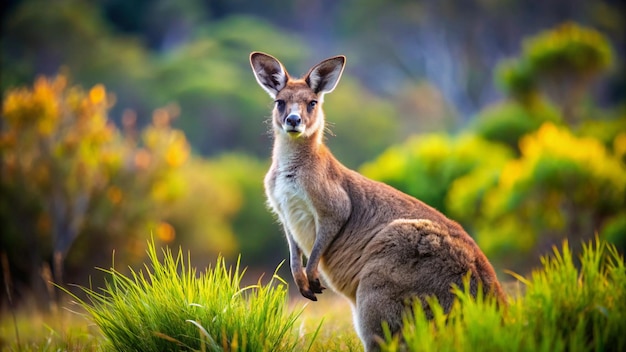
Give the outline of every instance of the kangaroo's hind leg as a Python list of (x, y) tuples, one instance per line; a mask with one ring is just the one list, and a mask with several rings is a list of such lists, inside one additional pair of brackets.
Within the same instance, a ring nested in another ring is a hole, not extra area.
[(385, 285), (384, 278), (372, 273), (359, 284), (356, 296), (356, 305), (354, 313), (354, 321), (356, 330), (365, 347), (365, 352), (380, 351), (379, 342), (383, 336), (382, 322), (386, 322), (388, 325), (392, 334), (399, 332), (401, 325), (402, 313), (408, 308), (403, 301), (397, 297), (397, 293), (394, 287), (390, 285)]
[(455, 284), (461, 287), (463, 278), (473, 268), (471, 251), (467, 251), (448, 232), (447, 228), (427, 220), (399, 220), (393, 222), (377, 235), (365, 250), (368, 260), (361, 272), (359, 285), (356, 294), (355, 326), (368, 351), (375, 351), (379, 349), (377, 340), (382, 337), (382, 322), (387, 322), (391, 332), (396, 333), (400, 331), (402, 323), (402, 315), (416, 298), (421, 300), (426, 316), (432, 316), (424, 298), (434, 295), (445, 310), (449, 310), (454, 300), (450, 285)]

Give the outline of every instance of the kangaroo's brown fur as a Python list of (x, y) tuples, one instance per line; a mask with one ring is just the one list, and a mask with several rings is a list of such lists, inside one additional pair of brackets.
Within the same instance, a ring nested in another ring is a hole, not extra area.
[[(428, 315), (429, 309), (423, 298), (435, 295), (445, 310), (449, 310), (454, 299), (451, 289), (452, 283), (462, 287), (464, 277), (470, 272), (470, 290), (475, 295), (481, 283), (485, 294), (494, 294), (500, 301), (504, 301), (504, 295), (492, 266), (473, 240), (459, 225), (428, 205), (385, 184), (371, 180), (347, 168), (337, 161), (323, 142), (324, 116), (321, 106), (324, 94), (332, 91), (340, 79), (345, 63), (344, 56), (332, 57), (316, 65), (301, 79), (293, 79), (278, 60), (266, 54), (255, 52), (249, 57), (257, 82), (276, 100), (272, 120), (274, 143), (271, 167), (264, 180), (268, 202), (282, 224), (289, 244), (291, 271), (302, 296), (315, 301), (324, 288), (319, 279), (320, 273), (325, 283), (351, 300), (356, 330), (367, 351), (379, 350), (377, 341), (382, 335), (382, 321), (387, 322), (392, 332), (400, 331), (402, 314), (410, 300), (421, 299)], [(302, 262), (303, 253), (308, 259), (305, 269)]]

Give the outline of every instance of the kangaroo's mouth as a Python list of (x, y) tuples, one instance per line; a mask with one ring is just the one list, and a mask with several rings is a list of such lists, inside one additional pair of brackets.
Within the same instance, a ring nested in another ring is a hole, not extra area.
[(283, 126), (284, 131), (289, 135), (293, 137), (297, 137), (303, 134), (304, 130), (305, 129), (301, 126), (291, 127), (293, 126)]

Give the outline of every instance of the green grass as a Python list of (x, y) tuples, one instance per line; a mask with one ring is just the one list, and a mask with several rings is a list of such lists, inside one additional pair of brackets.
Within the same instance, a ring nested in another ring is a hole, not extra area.
[(96, 351), (98, 346), (102, 343), (103, 339), (98, 327), (81, 316), (67, 311), (43, 314), (23, 307), (16, 315), (16, 321), (7, 311), (0, 319), (0, 351), (92, 351)]
[(219, 258), (214, 268), (209, 268), (205, 273), (198, 273), (191, 266), (189, 258), (185, 260), (181, 250), (175, 257), (169, 249), (163, 249), (163, 259), (159, 261), (154, 243), (149, 243), (148, 253), (151, 265), (140, 272), (133, 271), (127, 277), (114, 269), (105, 271), (111, 276), (103, 291), (96, 291), (90, 288), (82, 288), (91, 300), (86, 302), (74, 297), (89, 314), (104, 336), (107, 350), (130, 351), (172, 351), (177, 350), (214, 351), (289, 351), (302, 350), (302, 343), (294, 332), (299, 311), (287, 311), (287, 286), (276, 274), (267, 285), (260, 284), (241, 288), (242, 272), (239, 267), (227, 268), (223, 258)]
[[(349, 305), (342, 299), (327, 293), (319, 302), (302, 305), (300, 300), (287, 304), (287, 285), (275, 275), (268, 284), (242, 287), (243, 272), (239, 267), (227, 268), (223, 259), (218, 259), (215, 266), (198, 273), (180, 251), (175, 255), (168, 249), (164, 249), (160, 260), (154, 244), (149, 244), (149, 262), (142, 271), (124, 275), (113, 269), (105, 271), (111, 276), (108, 284), (101, 289), (82, 288), (90, 299), (82, 301), (76, 297), (87, 318), (65, 311), (56, 316), (18, 315), (19, 345), (15, 339), (15, 325), (8, 314), (0, 318), (0, 346), (3, 351), (163, 351), (361, 351), (362, 347), (352, 327)], [(472, 300), (466, 290), (455, 288), (459, 300), (446, 316), (436, 302), (431, 302), (435, 317), (433, 321), (426, 320), (419, 306), (406, 316), (402, 336), (387, 336), (383, 346), (384, 351), (405, 350), (399, 341), (405, 341), (407, 351), (626, 351), (626, 271), (623, 258), (613, 246), (597, 240), (586, 245), (580, 258), (575, 258), (565, 242), (563, 248), (542, 259), (543, 266), (527, 277), (514, 276), (523, 287), (520, 294), (510, 298), (506, 309), (498, 308), (494, 302), (482, 296)]]

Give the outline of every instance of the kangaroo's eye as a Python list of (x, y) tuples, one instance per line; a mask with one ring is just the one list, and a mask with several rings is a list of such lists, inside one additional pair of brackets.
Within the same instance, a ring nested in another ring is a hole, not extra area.
[(314, 108), (316, 106), (317, 102), (316, 100), (311, 100), (313, 101), (310, 101), (307, 107), (308, 112), (311, 112)]
[(285, 101), (281, 99), (275, 101), (277, 109), (282, 112), (285, 108)]

